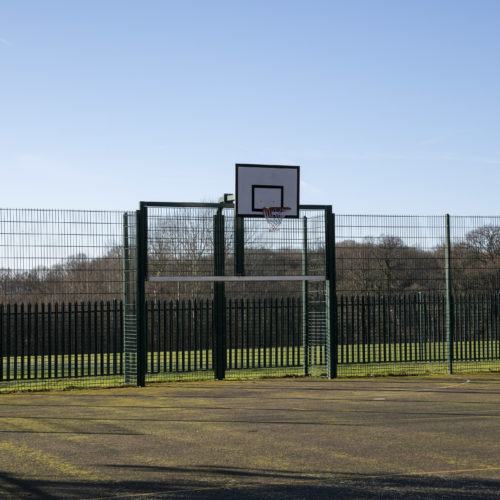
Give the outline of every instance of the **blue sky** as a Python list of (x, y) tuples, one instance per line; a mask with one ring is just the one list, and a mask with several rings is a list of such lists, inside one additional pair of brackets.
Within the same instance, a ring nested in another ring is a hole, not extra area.
[(88, 0), (58, 1), (0, 0), (0, 164), (3, 186), (0, 207), (8, 208), (136, 209), (139, 201), (213, 201), (226, 192), (234, 192), (234, 163), (288, 164), (301, 166), (301, 202), (333, 205), (336, 213), (500, 215), (500, 2), (496, 0), (301, 1), (287, 0), (134, 0)]

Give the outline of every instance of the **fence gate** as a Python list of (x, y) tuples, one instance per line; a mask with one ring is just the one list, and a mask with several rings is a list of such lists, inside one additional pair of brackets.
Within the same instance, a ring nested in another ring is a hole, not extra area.
[(264, 218), (235, 217), (234, 203), (225, 201), (220, 203), (172, 203), (142, 202), (136, 214), (137, 246), (137, 384), (144, 385), (150, 381), (207, 376), (219, 379), (240, 376), (244, 373), (294, 374), (325, 373), (330, 377), (336, 376), (336, 344), (333, 340), (336, 310), (334, 303), (334, 219), (330, 206), (301, 206), (299, 218), (283, 220), (280, 231), (270, 231)]

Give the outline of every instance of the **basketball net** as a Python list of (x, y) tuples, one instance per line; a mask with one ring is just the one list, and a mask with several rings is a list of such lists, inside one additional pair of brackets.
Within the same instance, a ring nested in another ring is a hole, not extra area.
[(269, 227), (269, 231), (279, 231), (282, 221), (288, 211), (289, 212), (291, 210), (290, 207), (263, 207), (263, 213), (265, 217)]

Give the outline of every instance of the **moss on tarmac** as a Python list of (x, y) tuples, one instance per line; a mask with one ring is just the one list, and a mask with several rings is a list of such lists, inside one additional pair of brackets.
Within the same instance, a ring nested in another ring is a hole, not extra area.
[(500, 379), (498, 375), (407, 377), (330, 380), (309, 378), (295, 378), (247, 381), (213, 381), (173, 383), (137, 388), (0, 395), (0, 496), (15, 498), (398, 498), (498, 498), (500, 477)]

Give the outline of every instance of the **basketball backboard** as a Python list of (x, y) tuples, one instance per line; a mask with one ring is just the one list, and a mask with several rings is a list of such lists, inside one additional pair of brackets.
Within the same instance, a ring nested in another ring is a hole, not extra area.
[(236, 181), (235, 190), (236, 197), (235, 204), (235, 212), (237, 216), (252, 217), (264, 217), (264, 207), (288, 207), (285, 217), (290, 218), (299, 218), (299, 166), (258, 165), (252, 164), (236, 164), (236, 170), (235, 177)]

